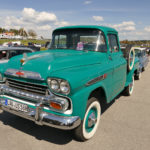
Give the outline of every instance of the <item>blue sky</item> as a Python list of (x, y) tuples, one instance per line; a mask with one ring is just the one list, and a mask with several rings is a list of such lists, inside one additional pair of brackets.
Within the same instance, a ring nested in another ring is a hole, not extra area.
[(132, 40), (139, 40), (145, 39), (150, 40), (150, 1), (148, 0), (137, 1), (135, 0), (77, 0), (73, 1), (69, 0), (27, 0), (23, 1), (17, 0), (5, 0), (1, 1), (0, 10), (0, 27), (13, 28), (17, 28), (24, 27), (26, 30), (33, 29), (40, 35), (46, 37), (50, 37), (53, 29), (60, 26), (82, 24), (92, 24), (109, 26), (113, 27), (117, 29), (121, 40), (127, 39)]

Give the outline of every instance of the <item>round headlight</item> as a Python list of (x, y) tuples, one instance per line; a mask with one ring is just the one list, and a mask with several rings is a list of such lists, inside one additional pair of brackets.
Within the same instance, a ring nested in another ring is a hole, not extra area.
[(60, 84), (60, 89), (62, 93), (67, 94), (70, 92), (70, 87), (68, 83), (64, 81), (63, 80)]
[(50, 83), (50, 88), (55, 91), (58, 91), (59, 89), (59, 84), (57, 80), (51, 80)]

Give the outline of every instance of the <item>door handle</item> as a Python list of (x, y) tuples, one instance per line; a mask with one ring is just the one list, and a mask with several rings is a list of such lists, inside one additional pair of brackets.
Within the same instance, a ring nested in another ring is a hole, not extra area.
[(112, 60), (112, 58), (109, 54), (109, 59)]

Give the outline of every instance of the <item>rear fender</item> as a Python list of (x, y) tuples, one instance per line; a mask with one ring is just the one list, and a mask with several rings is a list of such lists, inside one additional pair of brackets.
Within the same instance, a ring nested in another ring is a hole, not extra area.
[(134, 73), (137, 68), (132, 67), (134, 68), (129, 72), (127, 74), (126, 82), (125, 87), (126, 87), (132, 82), (132, 78), (134, 75)]

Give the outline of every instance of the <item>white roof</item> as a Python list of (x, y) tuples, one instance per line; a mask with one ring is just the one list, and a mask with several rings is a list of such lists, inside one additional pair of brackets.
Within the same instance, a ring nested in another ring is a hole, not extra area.
[(7, 50), (7, 51), (12, 50), (21, 50), (19, 51), (24, 50), (28, 50), (33, 52), (35, 50), (30, 49), (32, 48), (24, 47), (0, 47), (0, 51)]
[(146, 50), (146, 48), (137, 47), (133, 47), (133, 48), (138, 50), (141, 51)]

